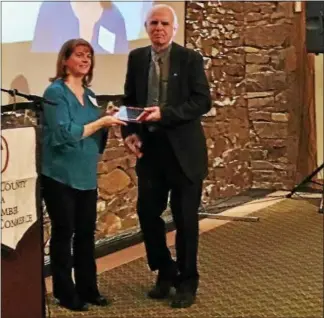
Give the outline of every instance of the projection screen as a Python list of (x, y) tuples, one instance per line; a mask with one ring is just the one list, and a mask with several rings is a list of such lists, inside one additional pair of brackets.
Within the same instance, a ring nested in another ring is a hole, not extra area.
[[(174, 42), (184, 45), (184, 31), (185, 5), (184, 1), (179, 2), (167, 1), (145, 1), (83, 1), (79, 2), (69, 1), (42, 1), (36, 2), (19, 1), (1, 2), (2, 28), (2, 82), (1, 87), (7, 89), (17, 89), (22, 93), (42, 95), (44, 90), (49, 83), (48, 79), (54, 75), (58, 51), (62, 44), (68, 39), (81, 37), (87, 39), (93, 46), (96, 52), (94, 77), (92, 87), (96, 94), (122, 94), (126, 69), (128, 52), (135, 48), (150, 45), (145, 31), (144, 24), (147, 11), (155, 4), (166, 3), (174, 8), (178, 17), (179, 29)], [(2, 105), (7, 104), (10, 100), (8, 95), (2, 92)]]

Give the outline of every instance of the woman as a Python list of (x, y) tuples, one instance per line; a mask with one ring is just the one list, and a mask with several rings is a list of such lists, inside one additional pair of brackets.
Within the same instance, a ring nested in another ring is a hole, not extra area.
[[(73, 39), (66, 42), (60, 50), (58, 57), (55, 77), (50, 79), (51, 83), (44, 93), (45, 98), (56, 103), (56, 106), (44, 105), (42, 168), (43, 195), (51, 222), (52, 229), (50, 245), (50, 253), (53, 284), (53, 293), (61, 305), (72, 310), (87, 311), (87, 303), (103, 306), (108, 304), (107, 299), (100, 295), (97, 285), (96, 266), (94, 255), (94, 236), (96, 219), (97, 181), (96, 175), (98, 158), (105, 148), (107, 137), (107, 127), (114, 125), (125, 125), (125, 123), (109, 115), (100, 116), (101, 111), (96, 102), (95, 95), (88, 87), (93, 77), (94, 59), (94, 52), (92, 46), (86, 41), (82, 39)], [(70, 274), (74, 266), (75, 285)], [(73, 236), (73, 258), (71, 254), (71, 240)]]

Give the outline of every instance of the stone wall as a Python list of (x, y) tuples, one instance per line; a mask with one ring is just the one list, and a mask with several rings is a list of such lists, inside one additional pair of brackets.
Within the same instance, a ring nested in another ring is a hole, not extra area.
[[(291, 188), (295, 180), (301, 102), (298, 98), (301, 88), (298, 79), (298, 65), (302, 64), (297, 53), (300, 42), (297, 31), (301, 15), (293, 13), (293, 2), (234, 2), (205, 1), (203, 2), (186, 2), (186, 46), (200, 52), (204, 56), (206, 73), (210, 83), (213, 102), (212, 110), (202, 119), (207, 140), (209, 159), (209, 174), (204, 184), (203, 203), (208, 206), (217, 198), (231, 196), (251, 188), (266, 188), (287, 189)], [(113, 129), (105, 152), (98, 168), (99, 197), (98, 208), (97, 241), (138, 229), (138, 221), (135, 211), (137, 191), (136, 187), (135, 158), (125, 152), (118, 129)]]
[[(251, 168), (253, 175), (253, 186), (257, 187), (283, 189), (291, 189), (295, 181), (299, 137), (300, 119), (302, 101), (300, 93), (301, 89), (300, 85), (299, 70), (297, 66), (297, 58), (301, 40), (298, 36), (299, 32), (298, 24), (302, 15), (293, 13), (293, 2), (264, 2), (259, 4), (246, 2), (245, 6), (246, 26), (244, 34), (244, 43), (246, 54), (246, 95), (250, 124)], [(303, 67), (301, 62), (299, 66)]]
[(137, 215), (135, 211), (135, 207), (137, 194), (137, 182), (135, 168), (136, 158), (128, 153), (124, 148), (119, 128), (111, 128), (109, 140), (105, 151), (102, 156), (102, 160), (98, 166), (98, 184), (99, 190), (98, 213), (97, 239), (101, 239), (113, 235), (117, 234), (124, 230), (129, 229), (138, 225)]
[(211, 165), (208, 181), (213, 189), (211, 197), (229, 195), (242, 189), (251, 187), (262, 188), (289, 189), (293, 186), (295, 179), (299, 137), (300, 117), (302, 104), (300, 78), (302, 71), (301, 54), (302, 40), (299, 36), (302, 25), (301, 14), (294, 13), (293, 2), (188, 2), (187, 7), (186, 46), (199, 51), (205, 58), (207, 74), (211, 85), (214, 107), (204, 123), (209, 148)]
[(229, 196), (234, 195), (252, 186), (252, 173), (250, 169), (250, 155), (249, 146), (250, 140), (247, 102), (244, 96), (246, 91), (245, 74), (245, 52), (243, 44), (244, 20), (244, 4), (240, 2), (222, 2), (220, 6), (216, 0), (215, 2), (191, 2), (187, 4), (186, 29), (186, 39), (187, 47), (197, 50), (204, 56), (206, 73), (210, 84), (213, 103), (212, 109), (203, 120), (203, 124), (208, 146), (209, 160), (209, 174), (205, 182), (204, 200), (207, 204), (211, 201), (222, 196)]

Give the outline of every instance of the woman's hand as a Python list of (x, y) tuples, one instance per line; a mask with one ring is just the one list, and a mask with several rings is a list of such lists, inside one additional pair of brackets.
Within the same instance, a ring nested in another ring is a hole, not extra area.
[(97, 120), (88, 124), (84, 125), (84, 128), (82, 137), (85, 138), (93, 134), (97, 131), (103, 128), (111, 126), (124, 125), (124, 126), (127, 125), (126, 123), (112, 116), (109, 116), (105, 115)]
[(104, 116), (99, 119), (100, 123), (102, 126), (103, 127), (115, 126), (120, 125), (126, 126), (127, 125), (126, 122), (124, 122), (112, 116), (111, 116), (105, 115), (107, 116)]

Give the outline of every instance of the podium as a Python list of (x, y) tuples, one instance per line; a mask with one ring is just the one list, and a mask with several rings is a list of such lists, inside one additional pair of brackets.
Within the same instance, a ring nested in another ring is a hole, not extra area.
[(1, 189), (2, 214), (1, 219), (1, 265), (2, 269), (1, 274), (1, 317), (10, 318), (45, 318), (45, 305), (43, 265), (43, 229), (42, 222), (40, 189), (38, 175), (38, 130), (37, 126), (12, 128), (8, 122), (3, 122), (9, 117), (5, 115), (1, 117), (4, 128), (1, 133), (1, 172), (2, 176)]

